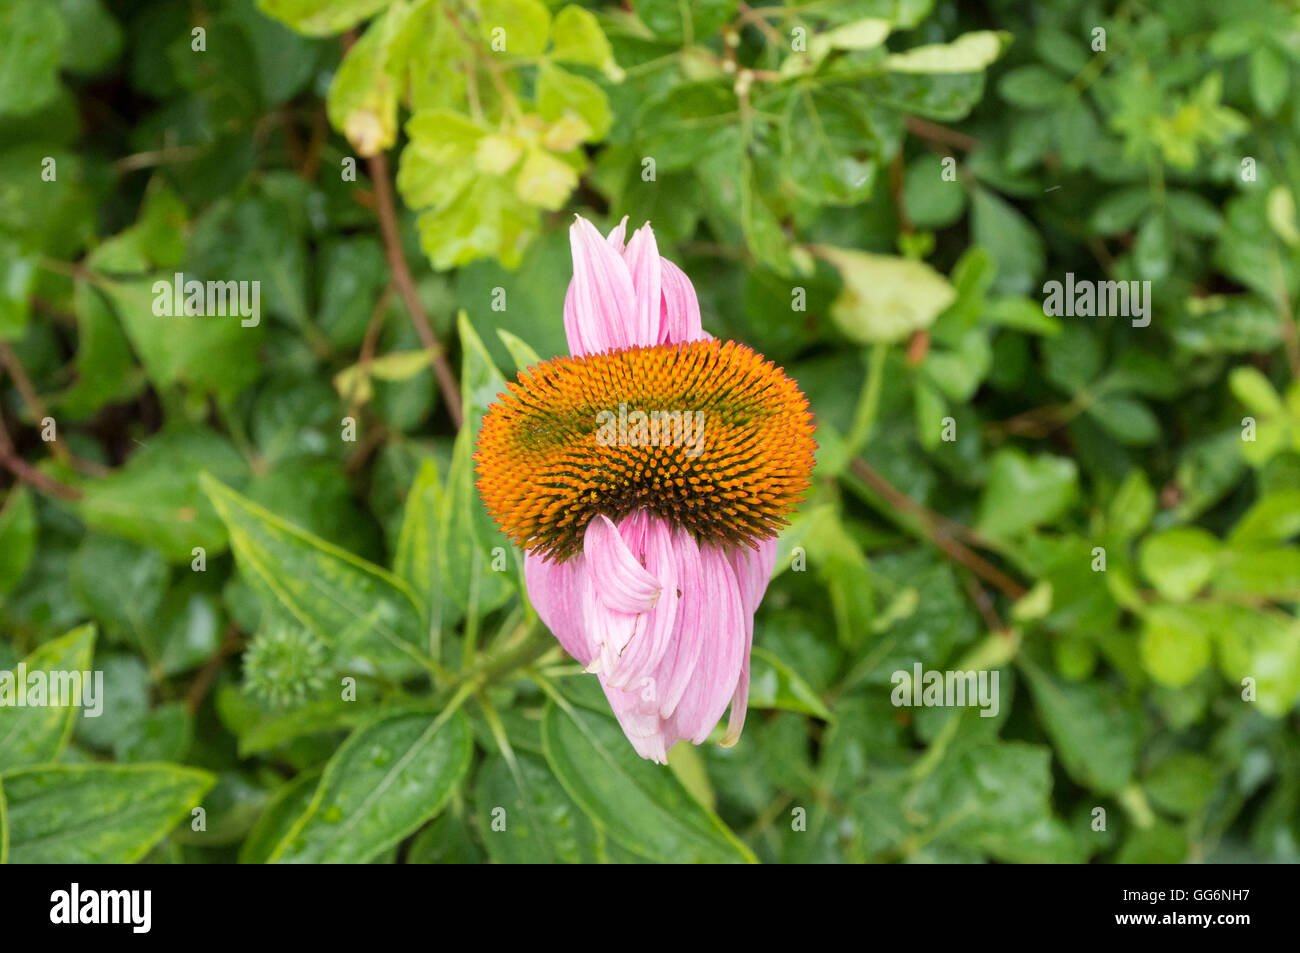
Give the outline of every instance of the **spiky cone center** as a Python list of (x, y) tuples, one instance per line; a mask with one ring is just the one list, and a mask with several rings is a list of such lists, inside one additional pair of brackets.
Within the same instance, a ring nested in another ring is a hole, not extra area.
[(519, 547), (562, 561), (581, 550), (584, 531), (592, 518), (600, 513), (616, 521), (641, 507), (692, 532), (700, 542), (748, 545), (775, 536), (809, 485), (816, 446), (807, 400), (784, 371), (740, 343), (710, 340), (627, 349), (579, 357), (560, 357), (525, 370), (485, 413), (475, 455), (480, 493), (492, 517)]

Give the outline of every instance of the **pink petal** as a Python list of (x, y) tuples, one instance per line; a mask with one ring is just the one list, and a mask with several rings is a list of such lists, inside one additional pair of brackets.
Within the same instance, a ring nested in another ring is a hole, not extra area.
[(702, 587), (702, 569), (698, 544), (690, 533), (680, 527), (673, 527), (672, 544), (681, 594), (674, 623), (674, 638), (664, 654), (659, 669), (660, 714), (668, 719), (675, 711), (690, 683), (699, 660), (705, 634), (704, 617), (708, 610)]
[(655, 761), (661, 764), (667, 764), (667, 750), (676, 741), (665, 736), (663, 722), (659, 719), (654, 701), (647, 701), (645, 693), (625, 690), (608, 685), (601, 674), (601, 683), (613, 711), (624, 733), (640, 757)]
[(593, 647), (593, 660), (588, 666), (588, 671), (602, 673), (602, 681), (607, 680), (605, 673), (616, 668), (624, 650), (640, 631), (644, 631), (647, 617), (645, 613), (619, 611), (612, 609), (598, 595), (598, 589), (591, 573), (587, 573), (583, 579), (582, 607), (585, 623), (584, 628)]
[(606, 238), (607, 243), (621, 254), (624, 252), (625, 244), (625, 238), (628, 216), (625, 215), (619, 223), (609, 233)]
[(777, 545), (775, 540), (761, 541), (757, 551), (748, 548), (734, 547), (729, 549), (728, 556), (739, 585), (742, 604), (745, 608), (746, 638), (741, 670), (731, 702), (731, 710), (726, 731), (720, 745), (728, 748), (737, 742), (743, 730), (747, 712), (750, 677), (750, 661), (753, 637), (753, 618), (768, 584), (775, 561)]
[(636, 324), (633, 339), (635, 346), (653, 346), (660, 343), (661, 291), (661, 262), (653, 232), (647, 223), (635, 232), (624, 253), (624, 260), (631, 274), (635, 295)]
[(711, 336), (703, 332), (698, 298), (689, 279), (679, 267), (666, 258), (661, 260), (662, 308), (659, 326), (658, 343), (680, 343), (707, 339)]
[(737, 687), (746, 639), (746, 613), (741, 601), (740, 588), (725, 552), (715, 545), (706, 545), (700, 548), (702, 589), (705, 605), (703, 646), (693, 677), (672, 719), (671, 732), (699, 744), (705, 740), (723, 714)]
[(578, 217), (570, 229), (570, 239), (575, 273), (567, 291), (564, 312), (565, 330), (571, 353), (578, 356), (632, 346), (636, 319), (634, 289), (631, 276), (621, 254), (585, 219)]
[(777, 554), (777, 541), (773, 539), (757, 542), (757, 550), (747, 547), (732, 547), (729, 552), (733, 569), (741, 586), (745, 607), (751, 615), (756, 611), (764, 595), (772, 574)]
[(654, 698), (658, 696), (657, 672), (660, 662), (674, 637), (680, 588), (669, 523), (640, 510), (637, 515), (628, 517), (620, 528), (624, 540), (643, 563), (645, 568), (657, 581), (660, 587), (660, 596), (654, 608), (641, 616), (637, 629), (616, 662), (603, 670), (610, 684), (635, 690), (643, 694), (649, 691)]
[(627, 544), (616, 525), (602, 514), (590, 520), (585, 533), (583, 553), (595, 588), (596, 597), (611, 610), (632, 614), (645, 612), (654, 607), (662, 589), (657, 579), (643, 566)]
[(584, 560), (581, 554), (565, 562), (547, 561), (540, 556), (525, 552), (525, 581), (529, 596), (541, 619), (571, 656), (585, 666), (589, 664), (593, 655), (593, 650), (585, 634), (581, 595), (585, 573)]

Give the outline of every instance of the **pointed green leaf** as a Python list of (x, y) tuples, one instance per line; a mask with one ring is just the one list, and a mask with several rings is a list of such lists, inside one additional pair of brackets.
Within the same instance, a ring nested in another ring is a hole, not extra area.
[(423, 711), (383, 717), (353, 733), (331, 758), (309, 806), (270, 855), (270, 861), (284, 863), (364, 863), (405, 838), (438, 813), (468, 769), (473, 744), (468, 722), (462, 712), (454, 711), (436, 718)]
[(205, 473), (200, 482), (226, 526), (242, 576), (259, 595), (268, 608), (279, 606), (317, 635), (342, 660), (354, 655), (399, 674), (412, 672), (412, 663), (425, 665), (423, 630), (414, 598), (407, 584), (392, 574), (277, 517)]
[[(52, 705), (48, 696), (41, 705), (16, 706), (13, 692), (17, 692), (16, 673), (0, 672), (0, 772), (54, 760), (69, 738), (78, 710), (89, 702), (102, 713), (104, 699), (97, 696), (88, 698), (82, 694), (83, 688), (95, 691), (93, 683), (86, 685), (83, 678), (90, 672), (96, 628), (88, 623), (38, 648), (22, 661), (24, 674), (29, 678), (34, 673), (45, 673), (46, 691), (51, 693), (57, 688), (64, 697), (80, 704)], [(77, 689), (72, 692), (74, 678)]]
[(542, 732), (546, 757), (560, 782), (585, 813), (594, 818), (617, 844), (646, 858), (665, 863), (724, 862), (754, 862), (753, 854), (718, 817), (697, 802), (669, 769), (639, 758), (614, 719), (575, 706), (563, 709), (551, 703), (543, 716)]
[(171, 764), (119, 765), (99, 763), (39, 766), (6, 773), (3, 778), (8, 817), (9, 861), (18, 864), (63, 863), (133, 863), (143, 856), (197, 805), (216, 780), (207, 772)]

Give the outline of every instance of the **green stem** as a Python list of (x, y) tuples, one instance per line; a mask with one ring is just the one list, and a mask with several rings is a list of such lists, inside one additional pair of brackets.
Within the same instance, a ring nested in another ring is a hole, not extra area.
[(872, 348), (869, 355), (867, 374), (855, 413), (851, 430), (847, 442), (847, 458), (856, 457), (869, 440), (878, 414), (885, 362), (888, 352), (888, 344), (878, 341)]

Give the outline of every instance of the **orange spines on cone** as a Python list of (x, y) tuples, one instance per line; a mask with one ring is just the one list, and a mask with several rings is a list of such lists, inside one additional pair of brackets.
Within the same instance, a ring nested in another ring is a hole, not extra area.
[[(521, 548), (562, 560), (580, 550), (584, 528), (598, 512), (616, 520), (642, 507), (693, 532), (699, 540), (746, 545), (774, 537), (807, 488), (816, 447), (807, 400), (784, 371), (740, 343), (706, 340), (552, 359), (524, 371), (485, 413), (475, 455), (480, 495), (502, 530)], [(647, 423), (655, 411), (658, 425)]]

